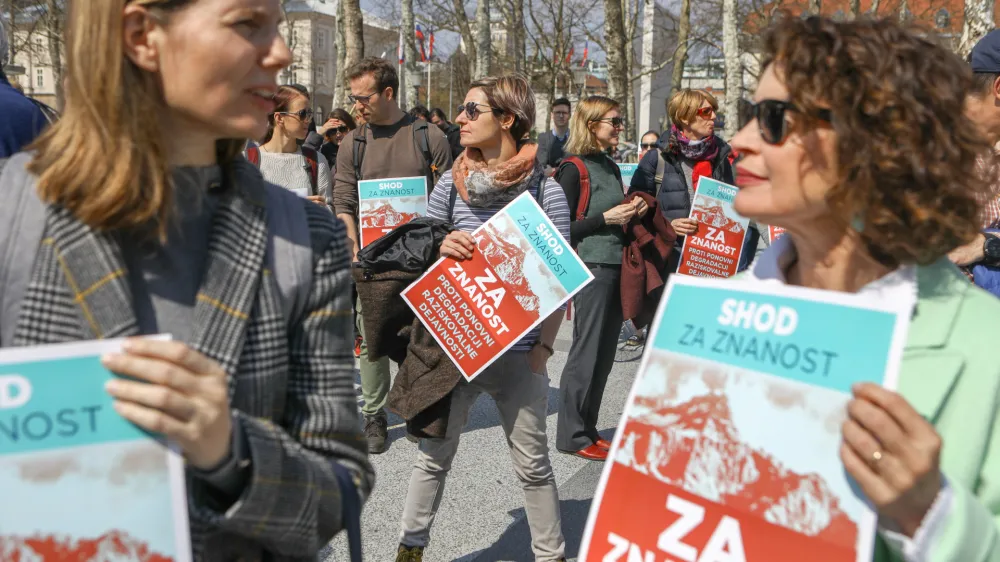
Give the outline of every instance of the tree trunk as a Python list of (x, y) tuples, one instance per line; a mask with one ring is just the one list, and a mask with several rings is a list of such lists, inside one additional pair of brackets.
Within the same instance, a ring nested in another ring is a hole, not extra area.
[(853, 20), (857, 18), (860, 13), (860, 0), (849, 0), (849, 8), (848, 19)]
[(53, 85), (56, 98), (56, 107), (57, 111), (63, 111), (65, 101), (64, 97), (62, 53), (63, 27), (64, 16), (59, 0), (47, 0), (47, 24), (49, 59), (51, 66), (54, 84)]
[(637, 23), (636, 13), (638, 9), (637, 5), (633, 11), (633, 0), (622, 0), (622, 9), (625, 31), (626, 77), (626, 98), (625, 115), (627, 123), (624, 131), (625, 141), (630, 141), (639, 133), (634, 129), (637, 127), (636, 116), (635, 89), (635, 81), (632, 76), (636, 67), (635, 60), (635, 44), (632, 38), (636, 37)]
[(673, 59), (674, 59), (672, 71), (671, 86), (670, 94), (671, 96), (682, 88), (683, 74), (686, 62), (688, 49), (688, 44), (691, 24), (690, 20), (691, 12), (691, 0), (681, 0), (681, 4), (678, 22), (677, 45)]
[(417, 51), (415, 45), (415, 21), (413, 9), (413, 0), (401, 0), (402, 14), (402, 37), (405, 61), (404, 66), (404, 75), (405, 89), (398, 97), (402, 108), (407, 109), (419, 105), (417, 89), (420, 82), (420, 73), (417, 63)]
[(476, 39), (473, 34), (471, 27), (465, 8), (465, 4), (464, 0), (453, 0), (453, 7), (464, 47), (466, 58), (469, 78), (476, 77), (477, 52), (476, 45)]
[(364, 44), (362, 12), (360, 6), (360, 0), (341, 0), (343, 7), (344, 24), (345, 34), (345, 66), (348, 68), (363, 59), (365, 50)]
[(335, 36), (336, 63), (334, 92), (333, 97), (333, 107), (342, 107), (346, 106), (346, 98), (345, 94), (346, 84), (345, 76), (346, 46), (345, 39), (344, 2), (338, 2)]
[(474, 76), (477, 79), (485, 77), (490, 74), (490, 61), (492, 53), (489, 0), (479, 0), (476, 12), (476, 70)]
[(513, 31), (513, 53), (514, 71), (518, 73), (523, 73), (525, 69), (525, 46), (526, 26), (524, 16), (524, 0), (513, 0), (513, 25), (507, 29)]
[(876, 16), (880, 6), (880, 0), (873, 0), (872, 3), (869, 13), (874, 16), (875, 14)]
[(725, 140), (733, 139), (738, 129), (739, 100), (742, 96), (742, 70), (737, 23), (737, 0), (723, 0), (723, 45), (725, 65)]
[(821, 15), (821, 0), (809, 0), (808, 6), (808, 10), (810, 14), (815, 15)]
[(908, 0), (901, 0), (898, 13), (898, 21), (901, 23), (905, 23), (908, 19)]
[(974, 46), (986, 33), (993, 29), (994, 15), (994, 3), (990, 0), (964, 0), (964, 19), (963, 30), (958, 53), (964, 58), (968, 56)]
[(628, 91), (629, 71), (627, 67), (628, 59), (626, 51), (626, 38), (623, 19), (624, 17), (621, 0), (604, 0), (605, 18), (605, 40), (606, 60), (608, 69), (609, 97), (617, 101), (621, 107), (627, 110), (628, 104)]

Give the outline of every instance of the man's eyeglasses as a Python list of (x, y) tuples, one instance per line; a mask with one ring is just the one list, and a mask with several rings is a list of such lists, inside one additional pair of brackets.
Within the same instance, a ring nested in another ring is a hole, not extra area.
[(276, 113), (287, 115), (294, 116), (303, 121), (311, 120), (314, 114), (312, 110), (304, 109), (297, 112), (278, 112)]
[[(788, 121), (785, 116), (788, 111), (803, 113), (800, 109), (790, 102), (777, 100), (763, 100), (750, 106), (749, 111), (751, 118), (757, 120), (761, 136), (764, 142), (773, 145), (781, 144), (786, 138), (788, 134)], [(832, 120), (831, 110), (821, 109), (809, 116), (828, 123)]]
[(611, 117), (613, 118), (595, 119), (590, 122), (600, 122), (607, 123), (611, 124), (613, 128), (624, 128), (625, 124), (625, 121), (623, 117)]
[(367, 95), (348, 95), (348, 100), (353, 104), (361, 103), (363, 105), (369, 105), (371, 98), (377, 95), (378, 92)]
[(479, 109), (481, 107), (485, 108), (495, 114), (499, 114), (501, 111), (495, 108), (474, 102), (467, 102), (469, 103), (462, 104), (457, 107), (457, 115), (461, 115), (464, 111), (469, 121), (475, 121), (481, 113), (486, 112)]
[(709, 105), (708, 107), (704, 107), (697, 109), (696, 115), (702, 118), (707, 119), (712, 119), (715, 113), (715, 109)]

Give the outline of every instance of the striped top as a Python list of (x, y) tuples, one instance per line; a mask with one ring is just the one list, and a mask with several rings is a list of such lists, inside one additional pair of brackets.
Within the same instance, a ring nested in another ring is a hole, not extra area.
[[(451, 194), (454, 188), (451, 170), (443, 174), (431, 194), (428, 203), (428, 217), (450, 222), (460, 231), (471, 232), (478, 228), (504, 208), (507, 204), (499, 203), (483, 208), (471, 207), (460, 197), (456, 197), (453, 215), (449, 217), (449, 205)], [(545, 178), (542, 192), (541, 205), (546, 214), (567, 242), (570, 238), (570, 213), (564, 192), (559, 184), (553, 178)], [(541, 331), (541, 323), (525, 335), (522, 339), (510, 349), (514, 351), (530, 351), (533, 343), (539, 339)], [(531, 185), (528, 190), (537, 201), (537, 188)], [(566, 310), (564, 305), (560, 310)]]

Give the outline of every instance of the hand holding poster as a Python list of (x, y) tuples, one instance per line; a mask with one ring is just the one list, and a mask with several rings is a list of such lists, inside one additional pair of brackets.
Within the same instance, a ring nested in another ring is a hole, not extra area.
[(360, 245), (363, 248), (397, 227), (427, 214), (428, 187), (426, 177), (415, 177), (358, 181), (359, 199)]
[(96, 552), (144, 562), (189, 562), (191, 557), (183, 460), (180, 455), (118, 415), (104, 384), (116, 377), (101, 365), (101, 354), (120, 351), (122, 340), (103, 341), (0, 350), (0, 496), (4, 507), (0, 511), (0, 560), (88, 560)]
[(699, 182), (690, 217), (698, 222), (698, 229), (696, 233), (685, 237), (678, 273), (695, 276), (724, 278), (733, 276), (737, 271), (744, 241), (749, 223), (748, 219), (739, 216), (731, 207), (739, 188), (703, 176)]
[(557, 310), (594, 277), (529, 193), (523, 193), (473, 233), (477, 246), (472, 259), (460, 262), (443, 257), (401, 294), (403, 298), (453, 361), (467, 380), (471, 380), (533, 328)]
[(744, 282), (672, 277), (653, 325), (648, 345), (592, 506), (581, 549), (580, 561), (685, 560), (740, 562), (804, 561), (817, 562), (870, 562), (877, 519), (849, 480), (839, 456), (842, 426), (853, 383), (868, 381), (894, 387), (913, 302), (886, 303), (870, 297)]
[(627, 193), (629, 189), (632, 179), (638, 167), (638, 164), (620, 164), (617, 165), (620, 168), (623, 185), (623, 190)]

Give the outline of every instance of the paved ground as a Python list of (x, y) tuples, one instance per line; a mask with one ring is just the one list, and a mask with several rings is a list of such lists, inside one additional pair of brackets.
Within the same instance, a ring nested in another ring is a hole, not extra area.
[[(531, 561), (530, 539), (523, 509), (523, 495), (513, 470), (495, 406), (490, 398), (483, 395), (474, 407), (460, 445), (432, 533), (432, 541), (424, 555), (427, 562), (459, 561), (464, 562)], [(365, 560), (369, 562), (393, 562), (398, 543), (399, 522), (416, 447), (405, 438), (401, 419), (390, 416), (390, 449), (384, 454), (372, 457), (377, 474), (376, 489), (365, 508), (362, 524)], [(559, 408), (559, 379), (566, 360), (572, 334), (571, 324), (565, 321), (555, 347), (558, 353), (549, 361), (550, 379), (548, 434), (553, 466), (559, 486), (564, 534), (567, 542), (567, 555), (571, 560), (576, 556), (590, 505), (603, 465), (554, 452), (556, 416)], [(640, 350), (621, 350), (608, 383), (599, 426), (604, 436), (610, 439), (622, 411), (639, 362)], [(348, 561), (346, 541), (341, 535), (326, 553), (325, 561)]]

